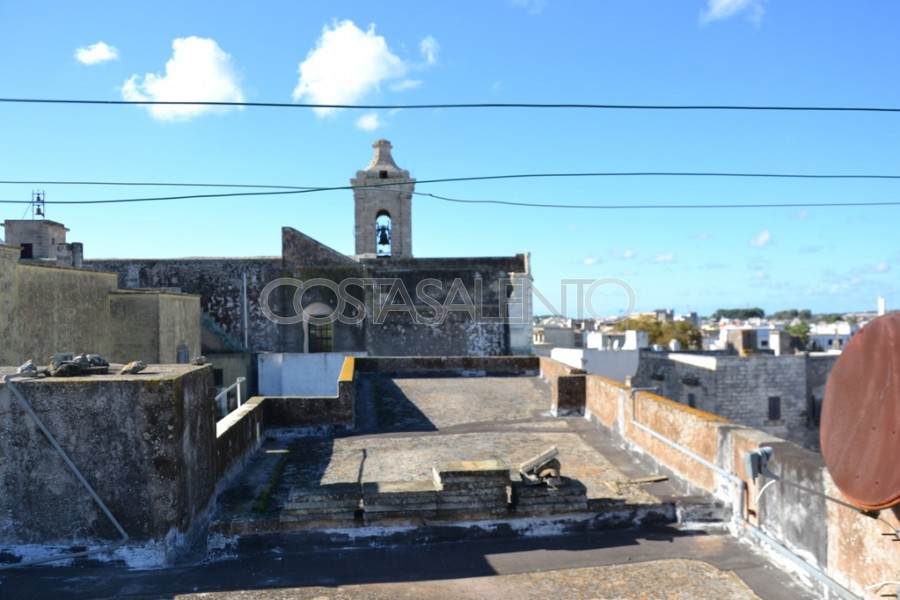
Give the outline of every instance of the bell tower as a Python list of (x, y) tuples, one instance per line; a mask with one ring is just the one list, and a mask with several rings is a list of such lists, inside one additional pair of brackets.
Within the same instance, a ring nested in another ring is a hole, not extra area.
[(371, 162), (364, 170), (357, 171), (356, 177), (350, 180), (353, 187), (355, 206), (355, 247), (357, 255), (375, 257), (412, 257), (411, 238), (411, 202), (416, 180), (410, 178), (409, 171), (400, 169), (393, 160), (391, 153), (392, 145), (388, 140), (380, 139), (373, 144), (374, 152)]

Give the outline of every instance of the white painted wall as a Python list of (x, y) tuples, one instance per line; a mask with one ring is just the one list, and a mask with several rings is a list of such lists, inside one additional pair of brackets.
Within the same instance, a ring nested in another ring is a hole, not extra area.
[(258, 358), (259, 394), (265, 396), (291, 396), (295, 397), (338, 396), (337, 382), (342, 368), (345, 356), (365, 356), (365, 353), (261, 353)]
[(633, 350), (649, 347), (648, 335), (646, 331), (626, 330), (628, 331), (615, 333), (594, 331), (585, 333), (585, 347), (607, 350)]
[(551, 353), (551, 358), (567, 365), (585, 370), (589, 373), (598, 374), (623, 383), (627, 377), (631, 377), (636, 374), (639, 362), (640, 350), (616, 350), (554, 348)]

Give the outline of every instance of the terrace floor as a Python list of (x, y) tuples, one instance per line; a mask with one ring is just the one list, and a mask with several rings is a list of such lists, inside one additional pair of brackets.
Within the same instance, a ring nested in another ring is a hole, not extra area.
[(376, 376), (361, 378), (357, 383), (357, 421), (353, 432), (335, 435), (311, 435), (307, 432), (286, 432), (269, 438), (237, 482), (220, 497), (216, 528), (224, 533), (300, 530), (311, 524), (286, 520), (282, 513), (290, 497), (332, 486), (395, 482), (432, 482), (434, 465), (459, 461), (499, 461), (510, 468), (510, 481), (519, 481), (518, 465), (550, 447), (558, 448), (562, 475), (585, 487), (590, 511), (617, 511), (651, 513), (661, 518), (673, 512), (675, 504), (716, 511), (711, 498), (689, 492), (683, 484), (659, 471), (654, 462), (638, 460), (617, 446), (582, 417), (556, 418), (549, 414), (550, 387), (538, 377), (410, 378)]

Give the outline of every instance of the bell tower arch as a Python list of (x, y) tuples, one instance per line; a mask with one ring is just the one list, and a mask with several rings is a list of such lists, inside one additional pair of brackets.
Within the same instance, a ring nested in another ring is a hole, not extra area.
[(393, 160), (391, 153), (392, 145), (388, 140), (380, 139), (373, 144), (374, 152), (371, 162), (365, 169), (356, 172), (356, 177), (350, 180), (353, 189), (355, 206), (355, 244), (356, 254), (362, 256), (393, 257), (412, 257), (411, 230), (411, 201), (415, 186), (415, 179), (410, 178), (409, 171), (400, 169)]

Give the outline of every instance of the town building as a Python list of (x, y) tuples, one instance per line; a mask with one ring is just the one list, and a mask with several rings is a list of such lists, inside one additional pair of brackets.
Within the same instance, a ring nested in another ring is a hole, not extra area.
[(663, 352), (643, 351), (632, 384), (636, 387), (657, 389), (660, 395), (680, 403), (768, 433), (812, 449), (818, 449), (818, 421), (828, 377), (838, 355), (821, 353), (792, 354), (779, 356), (771, 353), (732, 354), (713, 352)]
[[(421, 258), (413, 256), (412, 201), (416, 181), (394, 161), (391, 142), (377, 139), (371, 161), (352, 178), (355, 209), (355, 255), (345, 255), (292, 228), (283, 227), (281, 257), (174, 259), (85, 259), (85, 268), (117, 272), (121, 288), (167, 288), (201, 296), (203, 353), (213, 361), (219, 383), (223, 384), (244, 375), (255, 383), (260, 356), (271, 365), (279, 361), (264, 355), (333, 353), (341, 356), (327, 362), (339, 366), (344, 355), (417, 356), (439, 353), (452, 356), (490, 356), (532, 353), (532, 328), (529, 255), (473, 258)], [(322, 362), (322, 358), (309, 357), (310, 365)], [(333, 385), (336, 370), (326, 375)]]
[(811, 350), (825, 351), (834, 350), (840, 351), (845, 345), (859, 329), (858, 325), (850, 323), (846, 321), (838, 321), (833, 323), (815, 323), (810, 328), (808, 346)]
[(591, 331), (584, 334), (585, 348), (554, 348), (550, 354), (553, 359), (589, 373), (601, 375), (622, 383), (630, 380), (637, 372), (642, 350), (649, 347), (648, 334), (644, 331), (628, 330), (623, 332), (611, 331)]
[(9, 221), (5, 223), (8, 241), (16, 245), (0, 245), (0, 312), (4, 315), (0, 323), (0, 365), (20, 365), (30, 359), (37, 365), (47, 365), (53, 355), (101, 354), (108, 361), (123, 363), (140, 360), (150, 363), (186, 363), (201, 352), (200, 297), (161, 289), (120, 289), (117, 274), (57, 265), (71, 260), (71, 245), (65, 243), (65, 228), (57, 223), (37, 219), (33, 221)]

